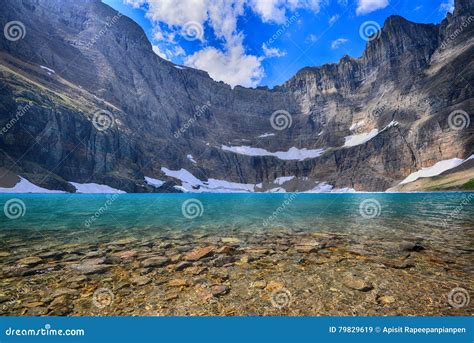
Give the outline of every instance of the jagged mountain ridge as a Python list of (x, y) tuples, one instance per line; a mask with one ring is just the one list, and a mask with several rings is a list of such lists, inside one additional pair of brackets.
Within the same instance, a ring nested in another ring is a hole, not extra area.
[[(0, 137), (0, 165), (45, 188), (75, 191), (68, 181), (101, 183), (131, 192), (170, 191), (180, 181), (164, 174), (162, 168), (177, 170), (184, 168), (203, 181), (210, 178), (248, 184), (263, 184), (263, 189), (278, 177), (296, 176), (285, 188), (300, 192), (324, 181), (338, 188), (349, 187), (357, 190), (380, 191), (394, 186), (412, 172), (441, 160), (457, 157), (464, 158), (472, 154), (472, 129), (452, 130), (448, 125), (447, 116), (457, 108), (472, 114), (473, 29), (470, 25), (453, 39), (449, 38), (473, 12), (473, 0), (457, 0), (455, 12), (438, 25), (416, 24), (395, 15), (387, 19), (378, 38), (368, 42), (365, 52), (360, 58), (343, 57), (339, 63), (303, 69), (283, 85), (270, 90), (265, 87), (250, 89), (230, 86), (212, 80), (205, 72), (187, 68), (179, 68), (155, 55), (142, 29), (130, 19), (95, 0), (72, 3), (55, 0), (8, 0), (0, 18), (2, 23), (22, 18), (27, 29), (27, 36), (16, 42), (1, 40), (1, 91), (0, 124), (5, 125), (22, 102), (31, 101), (32, 107), (20, 122)], [(320, 157), (291, 162), (272, 156), (248, 156), (223, 150), (221, 145), (260, 148), (273, 152), (293, 148), (326, 149)], [(92, 116), (99, 109), (110, 111), (117, 120), (111, 129), (101, 132), (91, 124)], [(364, 144), (344, 148), (345, 137), (385, 128), (393, 121), (397, 122)], [(289, 112), (293, 120), (290, 128), (280, 131), (271, 128), (270, 115), (279, 109)], [(170, 182), (158, 190), (144, 183), (145, 175)], [(175, 133), (196, 117), (192, 124), (181, 135)], [(191, 154), (197, 164), (188, 159)], [(55, 71), (50, 73), (42, 65)]]

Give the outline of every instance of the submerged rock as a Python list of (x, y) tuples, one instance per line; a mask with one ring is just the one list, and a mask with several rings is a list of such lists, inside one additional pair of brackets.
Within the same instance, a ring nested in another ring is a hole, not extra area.
[(212, 255), (214, 248), (209, 246), (207, 247), (199, 248), (185, 255), (184, 259), (188, 261), (197, 261), (205, 257)]
[(170, 263), (170, 259), (167, 257), (162, 256), (159, 256), (155, 257), (149, 258), (141, 262), (141, 266), (146, 268), (151, 267), (162, 267)]
[(351, 273), (346, 273), (344, 277), (343, 278), (342, 282), (346, 287), (360, 291), (366, 292), (371, 290), (375, 287), (369, 282), (359, 277), (355, 274)]

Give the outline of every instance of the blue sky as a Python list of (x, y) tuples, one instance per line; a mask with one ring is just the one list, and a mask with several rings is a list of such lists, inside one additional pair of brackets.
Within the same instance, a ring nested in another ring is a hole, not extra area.
[(216, 80), (223, 81), (233, 86), (239, 84), (247, 87), (264, 86), (272, 87), (281, 84), (290, 78), (300, 69), (307, 66), (316, 66), (337, 61), (346, 54), (356, 58), (362, 54), (367, 41), (360, 35), (360, 26), (367, 22), (370, 28), (381, 26), (389, 15), (398, 14), (414, 22), (429, 23), (439, 23), (453, 7), (453, 0), (102, 0), (107, 4), (136, 21), (145, 31), (157, 54), (175, 63), (205, 70)]

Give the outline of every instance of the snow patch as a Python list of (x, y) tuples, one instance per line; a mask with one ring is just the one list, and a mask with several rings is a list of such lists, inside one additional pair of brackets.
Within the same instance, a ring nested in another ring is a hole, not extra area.
[(436, 176), (446, 171), (454, 168), (469, 160), (474, 158), (474, 155), (471, 156), (464, 160), (456, 158), (445, 160), (440, 161), (430, 167), (424, 168), (411, 174), (403, 180), (400, 184), (404, 184), (409, 183), (415, 181), (420, 178), (423, 178)]
[(322, 183), (317, 184), (314, 188), (304, 192), (305, 193), (352, 193), (356, 192), (356, 190), (352, 188), (347, 187), (343, 188), (335, 188), (331, 185), (325, 182), (320, 182)]
[(304, 192), (307, 193), (316, 193), (331, 192), (331, 191), (333, 188), (333, 186), (325, 182), (321, 182), (312, 189)]
[(212, 179), (212, 178), (207, 181), (202, 181), (194, 176), (189, 171), (182, 169), (176, 171), (163, 167), (160, 169), (168, 176), (180, 180), (182, 184), (181, 186), (175, 186), (175, 188), (186, 192), (194, 192), (198, 193), (207, 192), (253, 192), (255, 189), (255, 185), (251, 184), (245, 184), (232, 182), (224, 180)]
[(55, 73), (55, 71), (54, 70), (49, 68), (42, 65), (40, 65), (40, 69), (41, 68), (47, 71), (48, 75), (56, 74)]
[(147, 184), (156, 188), (158, 188), (162, 186), (165, 182), (165, 181), (160, 180), (145, 176), (144, 178)]
[(370, 133), (365, 133), (357, 135), (346, 136), (345, 139), (344, 147), (351, 147), (363, 144), (367, 142), (376, 136), (377, 136), (378, 132), (379, 132), (378, 129), (374, 129), (369, 132)]
[(284, 188), (278, 187), (279, 188), (275, 188), (265, 191), (268, 193), (286, 193), (286, 190)]
[(55, 190), (49, 190), (38, 186), (19, 176), (20, 180), (14, 187), (10, 188), (4, 188), (0, 187), (0, 193), (66, 193), (65, 191)]
[(127, 192), (120, 190), (119, 190), (106, 185), (99, 184), (95, 183), (85, 183), (81, 184), (81, 183), (70, 182), (71, 186), (72, 184), (76, 189), (76, 193), (87, 193), (91, 194), (108, 193), (117, 193), (122, 194)]
[(286, 177), (279, 177), (277, 178), (273, 181), (275, 184), (282, 185), (287, 182), (295, 178), (295, 176), (288, 176)]
[(197, 162), (196, 162), (191, 154), (189, 154), (187, 155), (188, 161), (189, 159), (192, 163), (197, 164)]
[(276, 157), (282, 160), (297, 160), (301, 161), (308, 158), (315, 158), (321, 156), (325, 150), (323, 149), (299, 149), (295, 147), (290, 148), (287, 152), (284, 151), (270, 152), (262, 148), (256, 148), (248, 146), (230, 146), (222, 145), (221, 148), (223, 150), (232, 152), (238, 154), (250, 156), (271, 156)]
[(263, 134), (258, 136), (258, 138), (263, 138), (273, 136), (275, 136), (275, 133), (265, 133)]
[(181, 70), (185, 70), (186, 68), (182, 66), (178, 65), (174, 65), (175, 68)]
[(391, 121), (387, 126), (380, 131), (378, 129), (374, 129), (367, 133), (360, 134), (356, 135), (346, 136), (345, 138), (345, 142), (343, 147), (351, 147), (363, 144), (369, 141), (380, 133), (390, 128), (399, 124), (397, 121)]

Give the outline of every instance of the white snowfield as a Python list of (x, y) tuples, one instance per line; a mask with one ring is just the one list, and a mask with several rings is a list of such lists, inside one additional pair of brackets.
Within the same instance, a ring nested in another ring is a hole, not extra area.
[(411, 174), (403, 180), (400, 184), (406, 184), (415, 181), (420, 178), (423, 178), (436, 176), (446, 171), (454, 168), (460, 165), (469, 160), (474, 159), (474, 155), (472, 155), (465, 160), (456, 158), (445, 160), (440, 161), (430, 167), (424, 168), (418, 171)]
[(76, 193), (100, 194), (107, 193), (117, 193), (122, 194), (127, 192), (120, 190), (119, 190), (106, 185), (99, 184), (95, 183), (88, 183), (80, 184), (82, 183), (68, 182), (76, 188)]
[[(256, 192), (257, 189), (261, 190), (262, 186), (262, 183), (256, 184), (246, 184), (231, 182), (223, 180), (212, 179), (212, 178), (207, 181), (202, 181), (197, 178), (188, 171), (184, 169), (176, 170), (171, 170), (162, 166), (161, 170), (166, 175), (181, 181), (182, 186), (176, 186), (175, 188), (184, 192), (202, 193), (223, 192)], [(356, 192), (353, 188), (344, 188), (338, 189), (324, 182), (320, 183), (312, 189), (305, 192), (306, 193), (317, 193), (328, 192), (337, 193)], [(293, 180), (295, 176), (277, 177), (273, 183), (276, 185), (282, 185), (287, 182)], [(275, 187), (264, 192), (271, 193), (286, 193), (285, 189), (281, 187)]]
[(223, 150), (232, 152), (238, 154), (249, 156), (271, 156), (276, 157), (282, 160), (297, 160), (301, 161), (310, 158), (315, 158), (321, 156), (325, 150), (323, 149), (299, 149), (295, 147), (290, 148), (288, 151), (284, 151), (270, 152), (265, 149), (261, 148), (256, 148), (248, 146), (230, 146), (222, 145), (221, 148)]
[(353, 193), (357, 191), (351, 188), (335, 188), (331, 185), (325, 182), (320, 182), (317, 186), (310, 190), (303, 192), (306, 193)]
[(25, 179), (20, 176), (20, 180), (14, 187), (10, 188), (4, 188), (0, 187), (0, 193), (67, 193), (64, 191), (54, 190), (50, 190), (37, 186)]
[[(378, 129), (374, 129), (367, 133), (360, 134), (356, 135), (346, 136), (345, 138), (345, 142), (343, 147), (351, 147), (363, 144), (369, 141), (375, 137), (380, 133), (386, 130), (391, 127), (396, 126), (399, 124), (397, 121), (391, 121), (386, 127), (379, 131)], [(351, 125), (351, 129), (352, 131), (352, 127)]]
[(202, 181), (194, 176), (190, 172), (185, 169), (175, 170), (171, 170), (162, 166), (161, 170), (167, 176), (180, 180), (183, 185), (175, 187), (185, 192), (195, 192), (199, 193), (204, 192), (253, 192), (256, 185), (250, 184), (246, 184), (231, 182), (223, 180), (213, 179), (212, 178), (207, 181)]
[(165, 181), (160, 180), (145, 176), (144, 178), (145, 178), (146, 183), (156, 188), (158, 188), (162, 186), (165, 182)]

